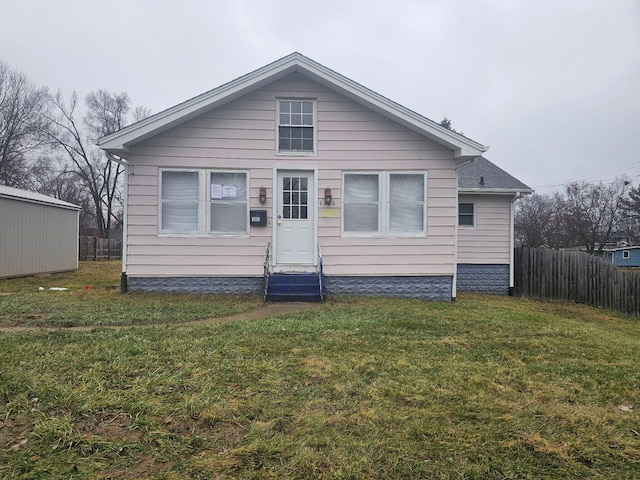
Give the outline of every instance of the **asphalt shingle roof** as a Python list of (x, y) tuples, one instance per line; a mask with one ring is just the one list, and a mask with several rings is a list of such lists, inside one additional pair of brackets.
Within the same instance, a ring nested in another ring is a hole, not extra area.
[(526, 192), (534, 191), (528, 186), (503, 170), (499, 167), (484, 157), (478, 157), (469, 165), (460, 168), (458, 172), (458, 185), (460, 190), (473, 189), (500, 190)]

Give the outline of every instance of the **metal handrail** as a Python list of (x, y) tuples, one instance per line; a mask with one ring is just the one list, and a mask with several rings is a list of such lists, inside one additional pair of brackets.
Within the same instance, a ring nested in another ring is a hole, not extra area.
[(324, 287), (323, 282), (324, 278), (323, 273), (323, 261), (320, 243), (318, 241), (318, 267), (319, 287), (319, 291), (321, 302), (324, 302)]
[(264, 272), (263, 270), (264, 280), (264, 287), (263, 300), (266, 301), (269, 281), (270, 271), (270, 249), (271, 245), (269, 241), (266, 247), (264, 265), (263, 263)]

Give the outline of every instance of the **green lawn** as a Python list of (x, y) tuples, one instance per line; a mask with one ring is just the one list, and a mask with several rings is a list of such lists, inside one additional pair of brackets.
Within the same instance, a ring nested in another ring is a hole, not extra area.
[[(68, 327), (72, 326), (141, 325), (155, 323), (175, 323), (199, 319), (226, 316), (253, 308), (262, 302), (259, 296), (220, 296), (196, 295), (131, 293), (120, 295), (120, 262), (81, 262), (79, 270), (75, 272), (22, 278), (0, 280), (0, 327), (17, 326)], [(50, 290), (51, 287), (69, 289), (65, 291)]]
[[(0, 292), (13, 291), (14, 295), (0, 296), (1, 324), (97, 325), (88, 331), (46, 330), (0, 333), (0, 478), (152, 478), (175, 479), (251, 478), (394, 479), (637, 478), (640, 470), (640, 325), (638, 321), (586, 306), (493, 296), (463, 295), (453, 304), (398, 299), (333, 297), (317, 308), (273, 319), (192, 326), (176, 322), (242, 311), (260, 302), (256, 298), (176, 295), (119, 295), (111, 286), (119, 280), (111, 264), (92, 264), (62, 278), (70, 292), (37, 292), (38, 282), (51, 286), (44, 279), (0, 280)], [(108, 324), (133, 325), (158, 322), (163, 325), (104, 328)], [(106, 269), (111, 271), (99, 282), (87, 277)], [(106, 315), (89, 313), (100, 305), (108, 308)], [(14, 298), (22, 298), (26, 305), (19, 309)]]

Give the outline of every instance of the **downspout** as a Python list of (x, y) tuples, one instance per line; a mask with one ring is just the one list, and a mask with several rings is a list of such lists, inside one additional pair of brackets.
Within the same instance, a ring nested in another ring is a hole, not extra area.
[(128, 195), (129, 183), (128, 179), (129, 173), (129, 164), (125, 159), (116, 157), (109, 153), (105, 152), (108, 159), (124, 167), (124, 194), (123, 217), (123, 229), (122, 252), (122, 266), (120, 286), (121, 294), (125, 294), (128, 290), (127, 273), (128, 220)]
[(458, 259), (458, 236), (459, 200), (459, 189), (458, 170), (471, 164), (474, 163), (477, 157), (462, 162), (456, 165), (455, 169), (456, 175), (456, 197), (455, 206), (454, 229), (454, 272), (452, 280), (452, 301), (455, 301), (457, 296), (457, 281)]
[(511, 202), (510, 211), (510, 233), (509, 244), (510, 242), (509, 251), (509, 296), (514, 296), (514, 251), (515, 247), (514, 230), (514, 206), (516, 201), (523, 196), (521, 192), (516, 192)]

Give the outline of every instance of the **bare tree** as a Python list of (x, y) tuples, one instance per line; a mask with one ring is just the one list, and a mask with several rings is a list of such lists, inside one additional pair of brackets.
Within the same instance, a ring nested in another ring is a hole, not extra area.
[(531, 247), (539, 247), (543, 246), (552, 247), (557, 241), (554, 227), (556, 210), (554, 199), (550, 196), (538, 194), (533, 194), (519, 200), (516, 204), (514, 219), (514, 226), (516, 242), (520, 245)]
[(627, 192), (629, 183), (624, 179), (618, 179), (609, 185), (602, 182), (595, 184), (584, 182), (573, 182), (566, 185), (559, 207), (567, 234), (578, 245), (584, 246), (587, 251), (592, 254), (601, 252), (621, 221), (623, 212), (623, 199)]
[(81, 182), (77, 182), (77, 176), (70, 172), (65, 158), (61, 156), (53, 157), (49, 155), (45, 155), (33, 162), (30, 171), (30, 182), (29, 189), (76, 205), (81, 206), (80, 217), (80, 232), (96, 229), (95, 213), (92, 204), (92, 198)]
[(5, 63), (0, 60), (0, 183), (21, 188), (27, 187), (29, 182), (29, 163), (33, 153), (41, 147), (46, 138), (42, 133), (46, 116), (42, 115), (47, 106), (47, 90), (43, 88), (37, 88), (29, 81), (25, 75), (12, 69)]
[(629, 189), (628, 197), (624, 197), (621, 202), (623, 211), (622, 228), (636, 245), (640, 240), (640, 186)]
[(64, 155), (68, 162), (68, 168), (61, 172), (63, 175), (72, 174), (79, 179), (91, 198), (98, 235), (107, 238), (114, 222), (120, 222), (119, 209), (121, 205), (120, 183), (124, 168), (119, 163), (113, 162), (89, 140), (107, 135), (126, 126), (130, 107), (130, 99), (127, 93), (111, 94), (103, 90), (91, 93), (86, 97), (87, 113), (82, 121), (88, 133), (86, 135), (76, 121), (76, 110), (78, 106), (77, 96), (74, 92), (67, 103), (60, 92), (50, 98), (54, 113), (48, 117), (52, 126), (49, 130), (49, 136), (52, 142)]

